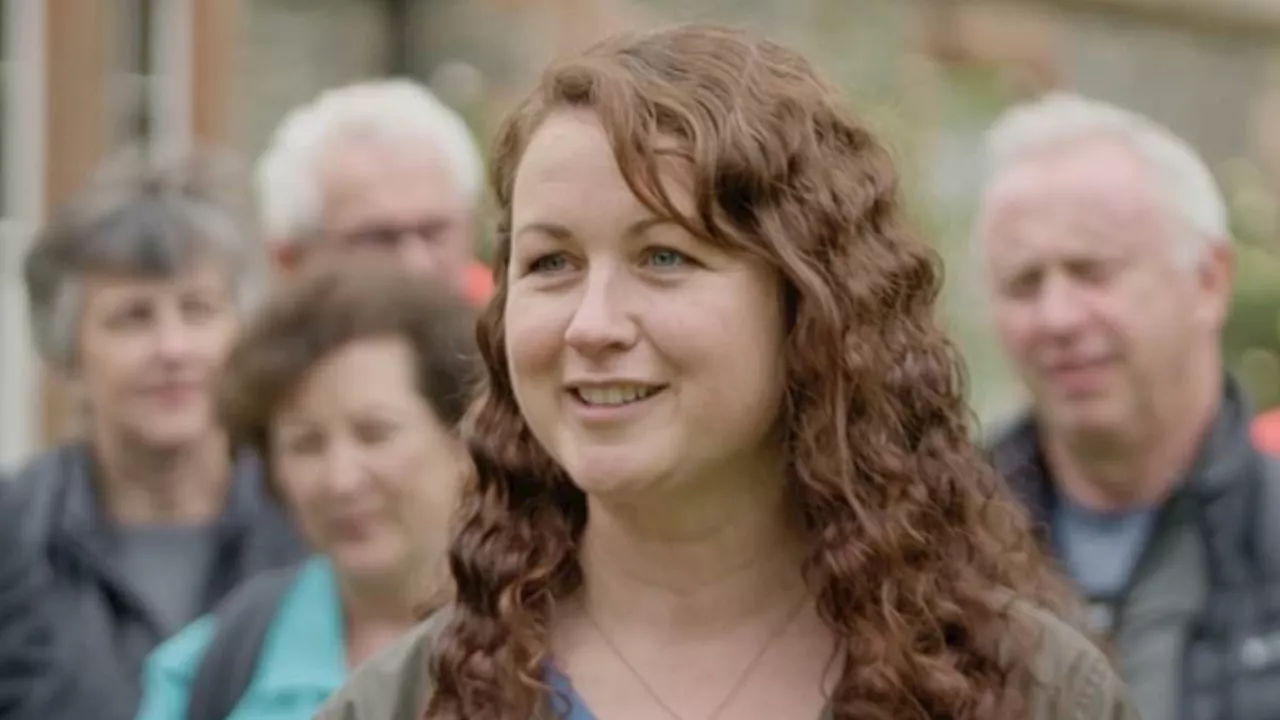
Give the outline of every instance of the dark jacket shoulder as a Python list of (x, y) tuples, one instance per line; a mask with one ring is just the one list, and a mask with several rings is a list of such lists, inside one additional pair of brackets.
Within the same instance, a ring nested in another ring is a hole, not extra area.
[(44, 720), (55, 716), (55, 706), (66, 691), (74, 686), (74, 677), (58, 661), (54, 641), (55, 621), (44, 600), (48, 590), (46, 577), (33, 549), (22, 540), (18, 521), (22, 511), (16, 488), (9, 479), (0, 478), (0, 716), (8, 720)]
[(73, 465), (84, 450), (77, 444), (68, 444), (49, 449), (35, 456), (19, 469), (13, 478), (13, 505), (20, 508), (22, 535), (27, 542), (44, 541), (53, 531), (57, 501), (69, 479)]

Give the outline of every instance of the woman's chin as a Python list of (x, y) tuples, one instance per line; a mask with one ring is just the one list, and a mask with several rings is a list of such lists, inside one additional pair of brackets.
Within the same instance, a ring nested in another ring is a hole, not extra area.
[(654, 479), (662, 476), (664, 467), (670, 465), (671, 452), (655, 443), (628, 442), (624, 444), (593, 442), (579, 439), (574, 442), (565, 442), (550, 453), (578, 488), (591, 495), (639, 491), (653, 484)]
[(145, 446), (157, 449), (183, 448), (209, 438), (217, 429), (204, 415), (174, 414), (174, 415), (149, 418), (142, 422), (137, 423), (133, 430), (132, 435)]
[(624, 473), (615, 471), (606, 472), (583, 472), (569, 474), (575, 485), (586, 494), (594, 499), (608, 501), (614, 500), (619, 501), (632, 500), (645, 496), (657, 484), (652, 475), (635, 473)]
[(327, 554), (337, 573), (346, 578), (363, 583), (374, 582), (384, 583), (405, 571), (406, 561), (405, 554), (401, 549), (388, 547), (388, 542), (351, 542), (330, 548)]

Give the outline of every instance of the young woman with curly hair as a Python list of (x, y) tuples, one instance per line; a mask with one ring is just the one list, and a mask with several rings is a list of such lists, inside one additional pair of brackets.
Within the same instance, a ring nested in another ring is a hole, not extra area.
[(488, 379), (466, 427), (477, 475), (464, 497), (451, 555), (457, 602), (365, 667), (326, 706), (321, 718), (519, 720), (535, 717), (611, 720), (911, 720), (1085, 720), (1135, 718), (1126, 694), (1102, 655), (1060, 618), (1064, 596), (1002, 483), (971, 443), (960, 359), (933, 319), (941, 278), (936, 255), (907, 228), (890, 155), (799, 54), (740, 31), (688, 26), (610, 39), (552, 68), (498, 134), (492, 179), (499, 206), (496, 296), (481, 319), (478, 335)]

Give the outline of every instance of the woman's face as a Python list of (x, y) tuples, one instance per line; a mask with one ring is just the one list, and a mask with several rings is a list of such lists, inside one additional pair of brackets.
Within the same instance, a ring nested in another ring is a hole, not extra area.
[(279, 489), (313, 547), (329, 556), (340, 575), (380, 583), (401, 581), (443, 561), (448, 521), (462, 474), (463, 452), (456, 439), (437, 417), (417, 387), (415, 353), (405, 340), (391, 336), (357, 340), (325, 356), (306, 373), (292, 399), (281, 407), (270, 423), (271, 464)]
[(212, 383), (240, 327), (227, 276), (216, 266), (208, 263), (170, 278), (158, 279), (93, 274), (84, 279), (73, 379), (86, 395), (97, 429), (139, 445), (170, 449), (202, 439), (217, 430), (212, 407)]
[[(671, 222), (660, 220), (631, 193), (620, 172), (603, 129), (592, 113), (564, 112), (550, 116), (534, 135), (517, 170), (512, 203), (512, 252), (505, 309), (505, 335), (511, 378), (519, 407), (534, 436), (582, 489), (591, 495), (629, 497), (694, 489), (689, 484), (725, 479), (736, 483), (775, 466), (771, 435), (778, 418), (783, 388), (782, 350), (784, 338), (780, 278), (762, 262), (706, 244)], [(678, 172), (667, 178), (667, 189), (679, 206), (690, 206)]]

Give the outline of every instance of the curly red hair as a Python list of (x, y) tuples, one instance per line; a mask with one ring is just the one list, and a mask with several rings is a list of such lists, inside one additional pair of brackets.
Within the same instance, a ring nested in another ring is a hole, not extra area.
[[(785, 437), (792, 497), (804, 522), (810, 548), (803, 572), (822, 619), (839, 641), (844, 666), (830, 703), (835, 720), (901, 720), (908, 718), (1008, 720), (1026, 703), (1027, 685), (1019, 679), (1040, 644), (1030, 624), (1017, 622), (1011, 606), (1025, 600), (1054, 610), (1063, 595), (1015, 502), (971, 440), (961, 358), (935, 322), (934, 307), (942, 281), (938, 257), (906, 226), (895, 168), (886, 150), (799, 54), (743, 32), (705, 25), (612, 37), (549, 70), (539, 86), (509, 117), (496, 139), (492, 181), (501, 213), (497, 231), (496, 296), (483, 314), (477, 334), (488, 377), (469, 415), (467, 434), (478, 474), (466, 492), (450, 560), (457, 587), (457, 611), (435, 646), (429, 668), (435, 682), (427, 717), (478, 720), (526, 720), (544, 698), (548, 629), (557, 601), (581, 586), (576, 544), (588, 520), (584, 495), (535, 441), (515, 402), (503, 343), (513, 184), (524, 148), (547, 115), (565, 108), (595, 112), (607, 132), (623, 175), (639, 199), (702, 237), (766, 259), (785, 280), (787, 307)], [(690, 167), (696, 211), (683, 217), (664, 193), (658, 171), (673, 156)]]

